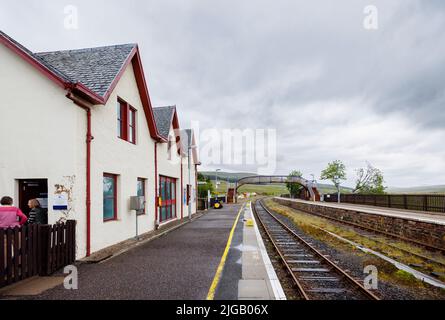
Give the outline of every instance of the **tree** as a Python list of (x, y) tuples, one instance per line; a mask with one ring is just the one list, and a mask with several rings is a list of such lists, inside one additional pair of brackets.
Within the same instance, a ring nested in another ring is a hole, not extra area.
[[(303, 187), (300, 184), (292, 182), (286, 182), (286, 187), (289, 191), (290, 194), (292, 198), (294, 198), (299, 195)], [(297, 170), (293, 170), (288, 176), (288, 178), (295, 177), (302, 177), (302, 173), (301, 172)]]
[[(207, 198), (208, 192), (210, 189), (210, 193), (213, 194), (214, 190), (213, 185), (209, 177), (206, 178), (202, 173), (198, 173), (198, 181), (202, 183), (198, 183), (198, 197), (201, 198)], [(205, 182), (204, 184), (201, 182)]]
[(377, 168), (372, 166), (368, 161), (366, 168), (360, 168), (356, 170), (357, 177), (356, 180), (356, 185), (352, 193), (373, 194), (384, 194), (386, 187), (382, 184), (384, 184), (384, 179), (382, 171)]
[(325, 180), (329, 180), (333, 183), (336, 188), (338, 193), (340, 193), (340, 185), (342, 180), (346, 180), (346, 168), (344, 164), (339, 160), (334, 161), (328, 164), (327, 168), (322, 171), (320, 179)]

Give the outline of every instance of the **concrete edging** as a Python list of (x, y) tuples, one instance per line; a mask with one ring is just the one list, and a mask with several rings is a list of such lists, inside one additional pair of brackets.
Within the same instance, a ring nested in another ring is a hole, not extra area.
[(266, 249), (261, 235), (254, 216), (252, 209), (252, 201), (248, 206), (251, 213), (256, 236), (259, 248), (267, 273), (273, 292), (274, 296), (276, 300), (287, 300), (286, 296), (279, 280), (269, 257)]

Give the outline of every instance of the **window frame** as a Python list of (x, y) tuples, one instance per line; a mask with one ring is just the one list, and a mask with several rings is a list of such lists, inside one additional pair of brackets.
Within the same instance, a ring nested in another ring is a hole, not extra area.
[[(136, 124), (137, 110), (133, 107), (130, 105), (128, 105), (128, 124), (127, 129), (128, 133), (128, 137), (127, 141), (133, 144), (136, 144)], [(131, 135), (129, 134), (131, 131)], [(131, 119), (131, 123), (130, 121)]]
[(117, 115), (117, 120), (119, 124), (119, 129), (118, 138), (133, 144), (136, 145), (137, 137), (136, 139), (137, 131), (137, 110), (122, 98), (118, 97), (117, 102), (118, 100), (119, 112)]
[[(147, 200), (146, 191), (146, 187), (147, 179), (145, 178), (138, 177), (137, 180), (138, 185), (141, 181), (142, 183), (142, 189), (143, 195), (145, 199), (145, 201)], [(145, 204), (143, 212), (142, 210), (135, 213), (139, 216), (144, 215), (147, 213), (147, 205)], [(139, 197), (139, 194), (138, 195)]]
[[(103, 179), (105, 178), (109, 178), (113, 179), (113, 199), (113, 217), (109, 218), (105, 218), (105, 206), (103, 203), (103, 222), (116, 221), (118, 216), (118, 210), (117, 206), (118, 204), (117, 197), (118, 179), (118, 175), (114, 174), (107, 173), (103, 173)], [(103, 191), (103, 202), (105, 202), (104, 189)], [(109, 197), (106, 199), (110, 199)]]

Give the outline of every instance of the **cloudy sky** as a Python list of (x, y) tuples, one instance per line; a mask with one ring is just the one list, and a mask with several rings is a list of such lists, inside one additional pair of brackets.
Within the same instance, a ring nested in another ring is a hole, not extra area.
[[(292, 169), (299, 169), (307, 176), (313, 173), (317, 176), (330, 160), (342, 159), (348, 168), (349, 184), (353, 182), (354, 168), (364, 166), (366, 160), (384, 171), (387, 186), (403, 186), (445, 184), (445, 2), (441, 0), (338, 0), (334, 1), (260, 0), (236, 0), (66, 1), (61, 0), (15, 1), (0, 0), (0, 28), (33, 51), (45, 51), (137, 42), (140, 46), (152, 101), (155, 106), (177, 104), (182, 127), (189, 127), (192, 121), (199, 121), (201, 131), (207, 128), (258, 129), (276, 129), (277, 141), (276, 174), (286, 174)], [(378, 10), (378, 30), (369, 30), (363, 27), (366, 5), (374, 5)], [(78, 11), (78, 29), (68, 29), (64, 27), (66, 5), (74, 5)], [(253, 166), (219, 164), (210, 166), (204, 158), (203, 169), (255, 170)]]

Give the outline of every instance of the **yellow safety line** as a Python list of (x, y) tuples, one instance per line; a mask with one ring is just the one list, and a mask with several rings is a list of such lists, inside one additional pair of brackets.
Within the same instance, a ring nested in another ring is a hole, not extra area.
[(207, 295), (207, 300), (213, 300), (215, 295), (216, 290), (220, 280), (221, 276), (227, 257), (231, 244), (235, 229), (237, 224), (244, 205), (242, 205), (238, 213), (231, 230), (228, 239), (225, 249), (219, 264), (213, 280)]

